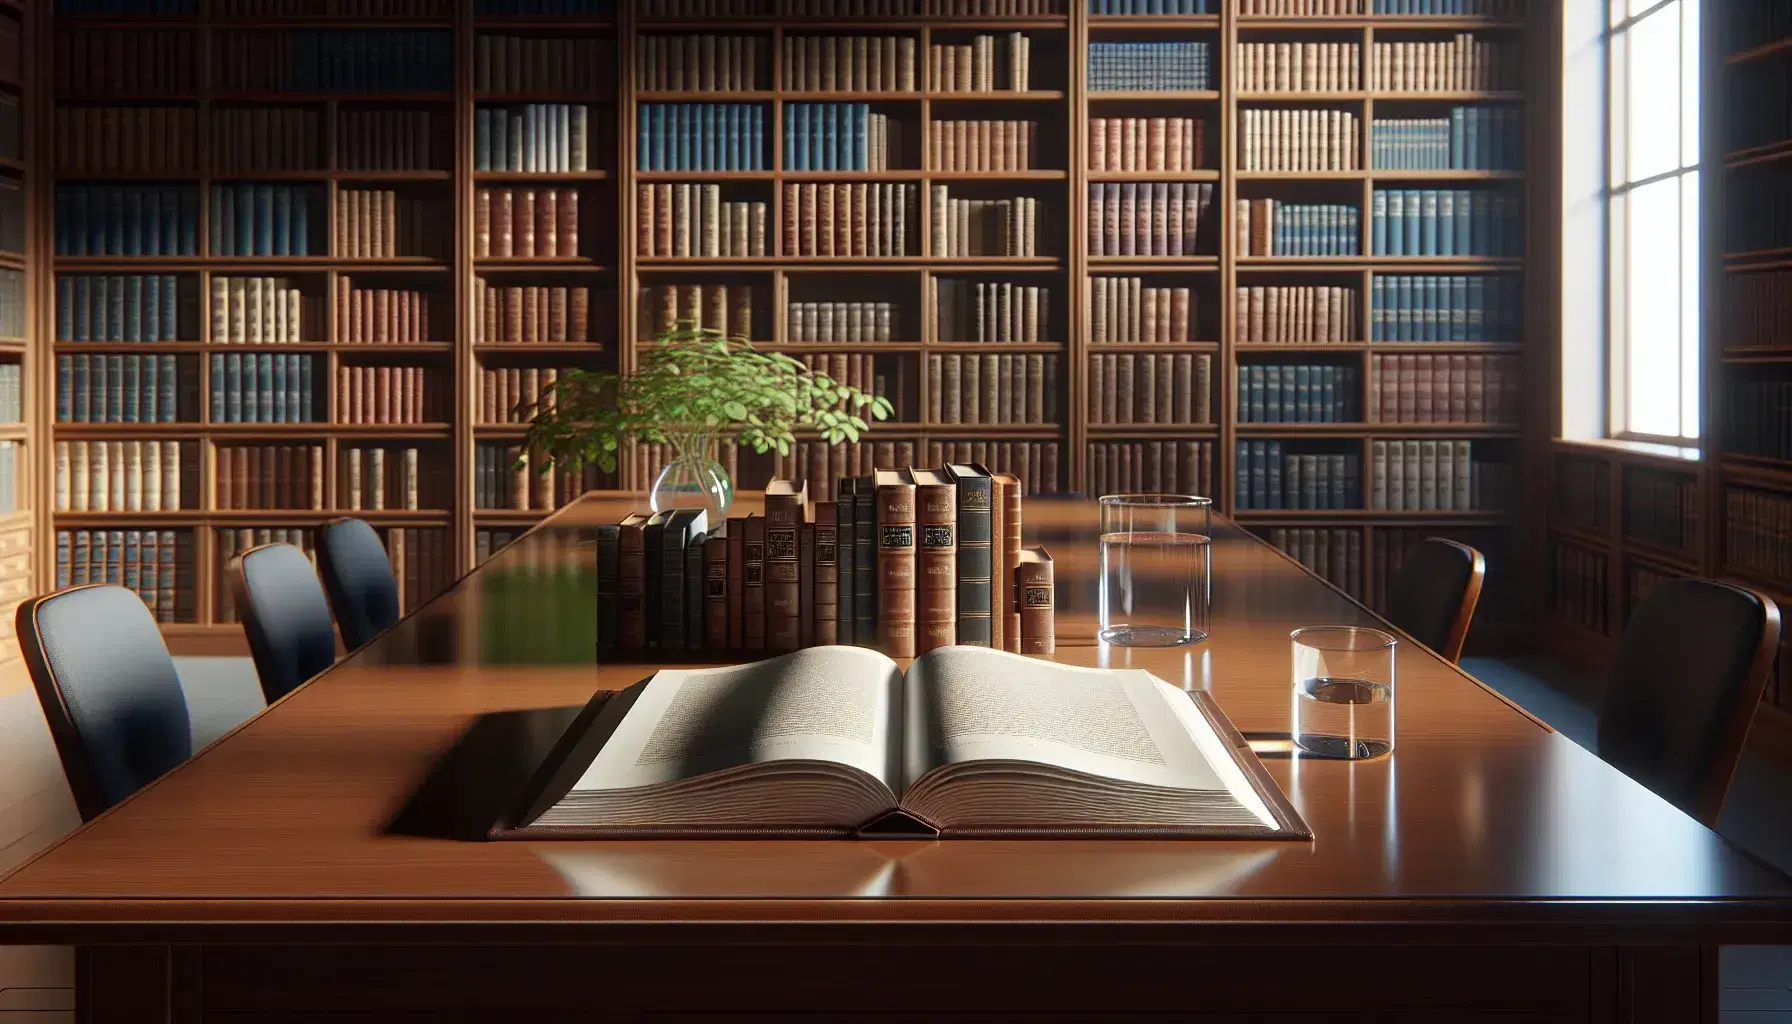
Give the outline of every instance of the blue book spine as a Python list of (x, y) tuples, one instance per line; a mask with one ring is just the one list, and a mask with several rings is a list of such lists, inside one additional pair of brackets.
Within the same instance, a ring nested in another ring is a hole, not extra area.
[(1386, 191), (1387, 209), (1387, 247), (1383, 254), (1398, 256), (1411, 254), (1406, 251), (1406, 207), (1404, 190), (1391, 189)]
[(133, 342), (141, 342), (145, 340), (143, 313), (145, 304), (144, 281), (143, 275), (131, 275), (127, 280), (128, 293), (125, 299), (126, 307), (125, 340)]
[(271, 186), (261, 185), (255, 186), (254, 197), (255, 206), (253, 216), (255, 236), (253, 254), (261, 256), (274, 255), (284, 255), (275, 248), (275, 193), (277, 189)]
[(1485, 162), (1487, 153), (1480, 127), (1481, 118), (1479, 109), (1470, 107), (1463, 111), (1465, 122), (1463, 158), (1461, 166), (1465, 169), (1484, 169), (1489, 165)]
[(1415, 340), (1413, 328), (1413, 276), (1403, 275), (1397, 279), (1396, 311), (1397, 335), (1394, 340), (1403, 342)]
[(1420, 193), (1421, 226), (1420, 233), (1419, 254), (1425, 256), (1438, 256), (1438, 197), (1437, 190), (1427, 189)]
[(1236, 503), (1239, 508), (1252, 509), (1257, 507), (1252, 500), (1252, 478), (1249, 442), (1240, 440), (1236, 445), (1235, 458), (1235, 487)]
[(1467, 254), (1479, 256), (1493, 256), (1498, 254), (1490, 243), (1492, 235), (1492, 211), (1491, 194), (1483, 189), (1472, 192), (1472, 217), (1470, 238), (1471, 248)]
[(654, 160), (654, 152), (655, 138), (653, 130), (657, 108), (656, 104), (645, 104), (640, 112), (637, 129), (637, 166), (639, 170), (657, 170)]
[(1471, 193), (1457, 190), (1453, 198), (1456, 221), (1454, 236), (1454, 245), (1457, 255), (1474, 255), (1477, 251), (1472, 229), (1472, 212)]
[(142, 327), (141, 339), (152, 343), (175, 340), (163, 336), (161, 330), (162, 277), (158, 275), (151, 275), (144, 280), (142, 289), (143, 299), (141, 323)]
[(1384, 341), (1385, 291), (1385, 279), (1378, 275), (1371, 281), (1371, 298), (1370, 341), (1375, 342)]
[(1454, 207), (1456, 194), (1454, 190), (1439, 190), (1437, 198), (1436, 228), (1437, 238), (1437, 254), (1443, 256), (1460, 255), (1456, 249)]
[(68, 188), (59, 186), (53, 192), (54, 244), (56, 255), (78, 255), (71, 240), (76, 221), (74, 209), (74, 205), (71, 201), (71, 192)]
[(293, 188), (286, 186), (279, 186), (273, 190), (273, 254), (279, 256), (292, 256)]
[(802, 104), (791, 104), (786, 106), (782, 147), (785, 170), (801, 170), (797, 153), (797, 126), (799, 118), (798, 109)]
[(142, 251), (149, 255), (174, 255), (173, 247), (167, 244), (163, 236), (162, 191), (158, 189), (145, 189), (142, 199), (143, 208)]
[[(62, 422), (76, 422), (75, 411), (74, 390), (76, 385), (74, 365), (75, 357), (67, 355), (57, 357), (57, 421)], [(82, 356), (83, 361), (88, 357)]]
[(1449, 340), (1457, 342), (1469, 341), (1467, 321), (1468, 295), (1468, 277), (1461, 275), (1455, 275), (1449, 279), (1450, 297), (1448, 305), (1450, 313), (1450, 331)]
[(209, 254), (215, 256), (226, 256), (233, 255), (232, 236), (227, 236), (225, 224), (231, 218), (227, 207), (230, 194), (227, 186), (214, 186), (210, 193), (210, 203), (208, 229), (208, 238)]
[(72, 341), (76, 339), (75, 278), (64, 276), (57, 279), (57, 293), (56, 314), (57, 318), (56, 337), (58, 341)]
[(273, 359), (271, 400), (265, 410), (268, 419), (273, 422), (288, 422), (287, 383), (287, 371), (291, 355), (281, 354)]
[(172, 342), (180, 340), (178, 316), (178, 304), (179, 300), (177, 276), (170, 274), (161, 276), (161, 308), (160, 312), (162, 340)]
[[(222, 390), (222, 405), (214, 411), (214, 418), (226, 423), (243, 423), (242, 410), (242, 354), (232, 353), (222, 357), (213, 357), (223, 359)], [(218, 385), (214, 382), (214, 398), (219, 398)], [(219, 364), (214, 361), (214, 369)]]
[(130, 254), (126, 248), (126, 190), (122, 187), (115, 186), (106, 188), (106, 230), (107, 240), (105, 253), (112, 255), (126, 255)]
[(1320, 391), (1317, 404), (1318, 422), (1333, 423), (1343, 420), (1339, 410), (1340, 394), (1338, 387), (1338, 368), (1333, 365), (1321, 368), (1311, 368), (1319, 372), (1318, 382)]
[(178, 415), (177, 359), (174, 355), (163, 355), (159, 357), (158, 384), (159, 403), (158, 418), (159, 422), (176, 422)]
[(297, 256), (310, 256), (309, 233), (309, 198), (312, 193), (303, 189), (294, 189), (291, 200), (292, 208), (291, 254)]
[(303, 413), (303, 407), (305, 388), (305, 369), (311, 358), (303, 355), (290, 355), (285, 390), (286, 398), (285, 402), (286, 410), (284, 422), (295, 423), (302, 422), (307, 418)]
[(103, 191), (97, 186), (74, 189), (71, 198), (77, 205), (77, 216), (84, 229), (80, 233), (84, 240), (81, 255), (103, 255), (108, 254)]
[(108, 279), (107, 312), (107, 325), (106, 340), (115, 343), (126, 341), (125, 331), (126, 307), (126, 277), (122, 275), (115, 275)]
[(104, 393), (106, 405), (104, 422), (111, 423), (123, 422), (124, 414), (124, 369), (125, 357), (121, 355), (106, 356), (105, 387)]
[(1389, 237), (1388, 226), (1389, 211), (1388, 196), (1386, 190), (1375, 190), (1371, 200), (1371, 247), (1372, 255), (1389, 255), (1388, 241)]
[(59, 284), (68, 290), (72, 300), (71, 332), (66, 340), (87, 342), (94, 340), (91, 332), (92, 314), (91, 304), (92, 300), (90, 279), (84, 276), (72, 278), (65, 277), (60, 280)]
[(103, 384), (105, 369), (105, 357), (80, 355), (75, 360), (74, 422), (104, 422)]
[(71, 585), (71, 555), (72, 541), (69, 530), (57, 531), (56, 537), (57, 543), (57, 556), (56, 585), (58, 589), (66, 588)]
[(163, 234), (170, 252), (176, 255), (197, 255), (197, 190), (192, 188), (165, 190), (162, 203), (164, 222)]
[(259, 419), (255, 422), (276, 422), (274, 403), (274, 355), (265, 353), (257, 356), (256, 385), (259, 392), (259, 401), (258, 405)]
[(1265, 441), (1265, 495), (1267, 503), (1265, 507), (1274, 508), (1288, 508), (1283, 487), (1283, 446), (1281, 441)]
[(853, 169), (860, 171), (868, 171), (870, 162), (868, 125), (869, 117), (869, 103), (856, 103), (854, 125), (854, 145), (853, 149), (854, 165)]
[(1251, 422), (1265, 422), (1267, 417), (1266, 407), (1267, 375), (1266, 367), (1251, 367), (1249, 402)]
[(109, 277), (97, 276), (90, 279), (91, 284), (90, 301), (90, 323), (91, 335), (89, 339), (96, 342), (105, 342), (110, 341), (108, 331), (109, 305)]
[(133, 256), (145, 255), (143, 226), (144, 212), (141, 191), (132, 187), (125, 194), (124, 225), (124, 254)]
[(128, 423), (139, 422), (142, 403), (142, 385), (141, 360), (138, 355), (122, 356), (122, 380), (120, 384), (121, 400), (120, 421)]
[(163, 405), (161, 401), (161, 390), (160, 357), (153, 355), (141, 357), (142, 366), (140, 370), (141, 380), (142, 407), (140, 418), (143, 423), (160, 422)]
[(300, 422), (309, 422), (316, 418), (315, 394), (313, 388), (313, 374), (314, 360), (310, 357), (305, 357), (299, 360), (299, 400), (297, 414)]
[(1422, 199), (1420, 189), (1400, 190), (1404, 193), (1403, 200), (1404, 216), (1403, 220), (1404, 234), (1402, 245), (1404, 255), (1415, 256), (1423, 254), (1422, 243)]
[(235, 238), (231, 244), (234, 256), (255, 256), (254, 239), (254, 188), (249, 185), (233, 186), (231, 197), (226, 202), (234, 208), (234, 215), (227, 230), (234, 232)]

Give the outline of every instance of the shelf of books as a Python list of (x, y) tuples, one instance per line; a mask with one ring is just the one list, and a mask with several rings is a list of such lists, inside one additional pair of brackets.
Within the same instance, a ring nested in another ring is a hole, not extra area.
[(43, 462), (43, 437), (34, 422), (40, 396), (25, 384), (41, 375), (34, 318), (41, 300), (42, 277), (32, 260), (41, 248), (33, 227), (37, 211), (32, 192), (38, 181), (32, 167), (40, 148), (41, 125), (30, 108), (37, 95), (38, 59), (27, 43), (41, 28), (39, 10), (27, 5), (0, 6), (0, 637), (0, 693), (30, 685), (14, 637), (13, 615), (17, 605), (44, 581), (46, 551), (38, 537), (36, 512), (44, 506), (39, 496), (47, 479), (33, 468)]

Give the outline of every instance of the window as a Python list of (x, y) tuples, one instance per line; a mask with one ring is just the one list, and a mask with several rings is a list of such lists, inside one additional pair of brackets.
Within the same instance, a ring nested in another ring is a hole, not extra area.
[(1610, 27), (1607, 89), (1608, 251), (1609, 430), (1614, 437), (1684, 442), (1699, 435), (1699, 0), (1606, 0)]

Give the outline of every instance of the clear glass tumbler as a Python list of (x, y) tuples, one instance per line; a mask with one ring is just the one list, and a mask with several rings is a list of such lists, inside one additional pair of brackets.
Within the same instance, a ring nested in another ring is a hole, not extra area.
[(1296, 630), (1292, 634), (1293, 740), (1303, 753), (1332, 758), (1359, 759), (1376, 757), (1392, 752), (1395, 741), (1395, 637), (1378, 630), (1352, 626), (1323, 626)]
[(1133, 494), (1100, 497), (1101, 529), (1100, 639), (1123, 646), (1168, 647), (1199, 643), (1207, 638), (1210, 626), (1211, 580), (1211, 500), (1204, 497), (1168, 494)]

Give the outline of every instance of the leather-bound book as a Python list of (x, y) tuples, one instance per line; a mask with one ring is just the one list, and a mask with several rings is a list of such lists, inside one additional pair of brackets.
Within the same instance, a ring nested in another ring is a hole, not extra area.
[(767, 649), (776, 652), (797, 650), (800, 642), (800, 562), (798, 545), (807, 490), (787, 480), (774, 478), (767, 486), (765, 492), (765, 546), (764, 550), (765, 604)]
[(666, 526), (672, 514), (671, 510), (654, 513), (644, 524), (644, 611), (645, 649), (650, 650), (663, 650), (662, 612), (664, 589), (664, 537)]
[(918, 550), (915, 577), (916, 607), (915, 648), (917, 654), (957, 643), (956, 613), (957, 537), (957, 488), (954, 478), (943, 470), (910, 469), (916, 491), (915, 500)]
[(849, 476), (837, 476), (835, 487), (836, 498), (835, 509), (837, 592), (835, 625), (836, 635), (835, 643), (849, 645), (856, 643), (855, 624), (855, 554), (856, 480)]
[(1018, 653), (1033, 655), (1049, 655), (1055, 652), (1055, 596), (1053, 562), (1045, 548), (1036, 546), (1020, 550), (1012, 584), (1019, 613), (1020, 644)]
[(878, 470), (874, 475), (876, 510), (876, 565), (877, 601), (876, 634), (879, 648), (892, 657), (913, 657), (916, 652), (916, 529), (917, 505), (915, 480), (906, 470)]
[(840, 642), (838, 623), (840, 606), (839, 537), (836, 501), (816, 501), (813, 508), (813, 570), (811, 604), (813, 624), (813, 645), (824, 646)]
[[(1000, 584), (996, 589), (1001, 598), (1001, 627), (1002, 649), (1018, 653), (1020, 634), (1019, 609), (1015, 602), (1012, 584), (1012, 572), (1018, 564), (1021, 547), (1023, 484), (1019, 477), (1011, 473), (992, 474), (996, 496), (1002, 507), (999, 533), (1001, 557), (999, 564), (1000, 572), (996, 577)], [(992, 543), (997, 535), (992, 534)]]
[(799, 632), (798, 647), (803, 648), (815, 645), (815, 615), (816, 611), (815, 590), (815, 524), (805, 522), (799, 525), (799, 616), (798, 620)]
[(728, 520), (726, 528), (726, 601), (725, 622), (726, 638), (725, 647), (729, 650), (738, 651), (744, 648), (743, 603), (744, 597), (744, 542), (746, 517), (733, 517)]
[(765, 553), (767, 519), (750, 515), (744, 523), (743, 538), (743, 648), (749, 651), (763, 651), (766, 647), (766, 600)]
[(667, 653), (685, 651), (688, 620), (685, 608), (687, 595), (686, 576), (686, 549), (706, 532), (707, 516), (705, 510), (682, 508), (669, 511), (662, 535), (663, 551), (660, 580), (662, 589), (659, 622), (649, 625), (660, 631), (660, 649)]
[(876, 545), (877, 511), (874, 476), (861, 475), (854, 478), (854, 541), (853, 560), (854, 634), (856, 643), (863, 646), (874, 646), (877, 636), (877, 582)]
[(706, 550), (710, 536), (708, 531), (691, 536), (684, 553), (684, 579), (685, 651), (698, 654), (706, 648)]
[(514, 236), (512, 246), (514, 255), (522, 258), (542, 256), (537, 244), (537, 192), (533, 189), (505, 190), (514, 193), (514, 206), (511, 219)]
[(965, 645), (991, 646), (992, 551), (991, 546), (991, 479), (989, 473), (978, 465), (948, 464), (943, 471), (955, 484), (956, 517), (955, 592), (956, 643)]
[(636, 513), (628, 516), (618, 526), (617, 546), (616, 589), (618, 617), (616, 632), (619, 649), (624, 652), (640, 652), (647, 647), (645, 528), (650, 518), (646, 514)]

